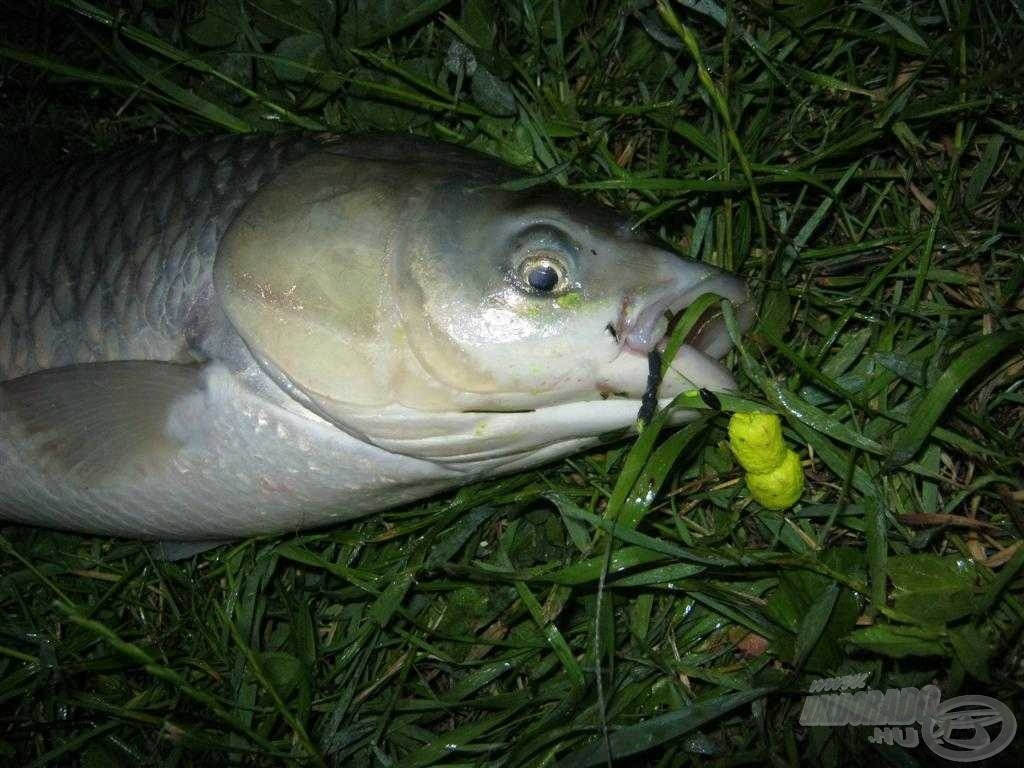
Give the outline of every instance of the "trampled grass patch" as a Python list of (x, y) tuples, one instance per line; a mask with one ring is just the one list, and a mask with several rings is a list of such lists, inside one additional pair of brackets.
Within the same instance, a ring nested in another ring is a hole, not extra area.
[[(705, 413), (697, 426), (662, 430), (658, 417), (637, 439), (324, 532), (238, 542), (172, 564), (137, 543), (7, 526), (0, 537), (0, 753), (13, 765), (123, 765), (540, 766), (927, 763), (930, 751), (869, 744), (870, 727), (803, 727), (797, 723), (809, 686), (819, 678), (865, 674), (872, 689), (938, 684), (945, 698), (968, 693), (994, 696), (1019, 713), (1024, 677), (1024, 356), (1024, 88), (1024, 8), (1018, 2), (805, 3), (540, 0), (209, 0), (205, 3), (53, 1), (9, 6), (0, 25), (0, 152), (6, 165), (27, 167), (128, 143), (230, 131), (408, 131), (468, 145), (623, 208), (682, 254), (743, 273), (759, 301), (758, 324), (731, 355), (739, 393), (682, 400)], [(786, 512), (766, 511), (750, 499), (725, 442), (728, 414), (738, 410), (776, 411), (808, 477), (802, 501)]]

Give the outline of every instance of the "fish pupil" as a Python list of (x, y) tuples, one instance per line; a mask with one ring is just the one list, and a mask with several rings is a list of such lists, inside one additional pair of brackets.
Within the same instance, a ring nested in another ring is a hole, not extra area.
[(553, 267), (549, 265), (542, 265), (534, 268), (529, 271), (527, 278), (530, 287), (537, 291), (548, 292), (554, 289), (560, 279), (557, 270)]

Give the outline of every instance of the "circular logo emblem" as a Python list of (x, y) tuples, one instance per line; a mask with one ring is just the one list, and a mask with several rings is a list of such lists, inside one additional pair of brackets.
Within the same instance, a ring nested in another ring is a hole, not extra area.
[[(921, 730), (922, 741), (937, 755), (948, 760), (958, 762), (973, 762), (998, 754), (1013, 740), (1018, 723), (1008, 706), (993, 698), (977, 695), (963, 695), (940, 702), (931, 718), (925, 721)], [(999, 731), (992, 737), (996, 727)]]

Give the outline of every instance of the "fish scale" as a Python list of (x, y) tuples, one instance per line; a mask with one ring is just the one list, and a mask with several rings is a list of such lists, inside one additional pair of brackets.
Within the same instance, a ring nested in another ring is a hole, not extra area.
[(309, 136), (290, 136), (272, 140), (261, 137), (229, 137), (172, 144), (155, 151), (150, 146), (128, 149), (102, 159), (71, 164), (55, 173), (0, 183), (0, 359), (0, 381), (52, 367), (120, 359), (162, 359), (179, 356), (207, 330), (191, 326), (204, 310), (197, 303), (210, 296), (211, 268), (218, 241), (242, 204), (281, 168), (319, 145)]

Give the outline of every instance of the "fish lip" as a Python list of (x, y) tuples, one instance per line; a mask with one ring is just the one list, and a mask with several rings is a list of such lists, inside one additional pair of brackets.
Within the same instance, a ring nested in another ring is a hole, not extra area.
[[(628, 317), (629, 302), (623, 302), (619, 316), (614, 324), (614, 335), (621, 351), (646, 356), (655, 348), (663, 352), (669, 333), (665, 314), (675, 315), (684, 310), (700, 297), (710, 293), (728, 299), (734, 306), (741, 334), (753, 325), (753, 305), (745, 284), (732, 274), (716, 273), (685, 289), (669, 289), (661, 291), (632, 317)], [(725, 331), (721, 315), (697, 324), (684, 345), (718, 358), (725, 354), (729, 346), (721, 344), (721, 336)]]

